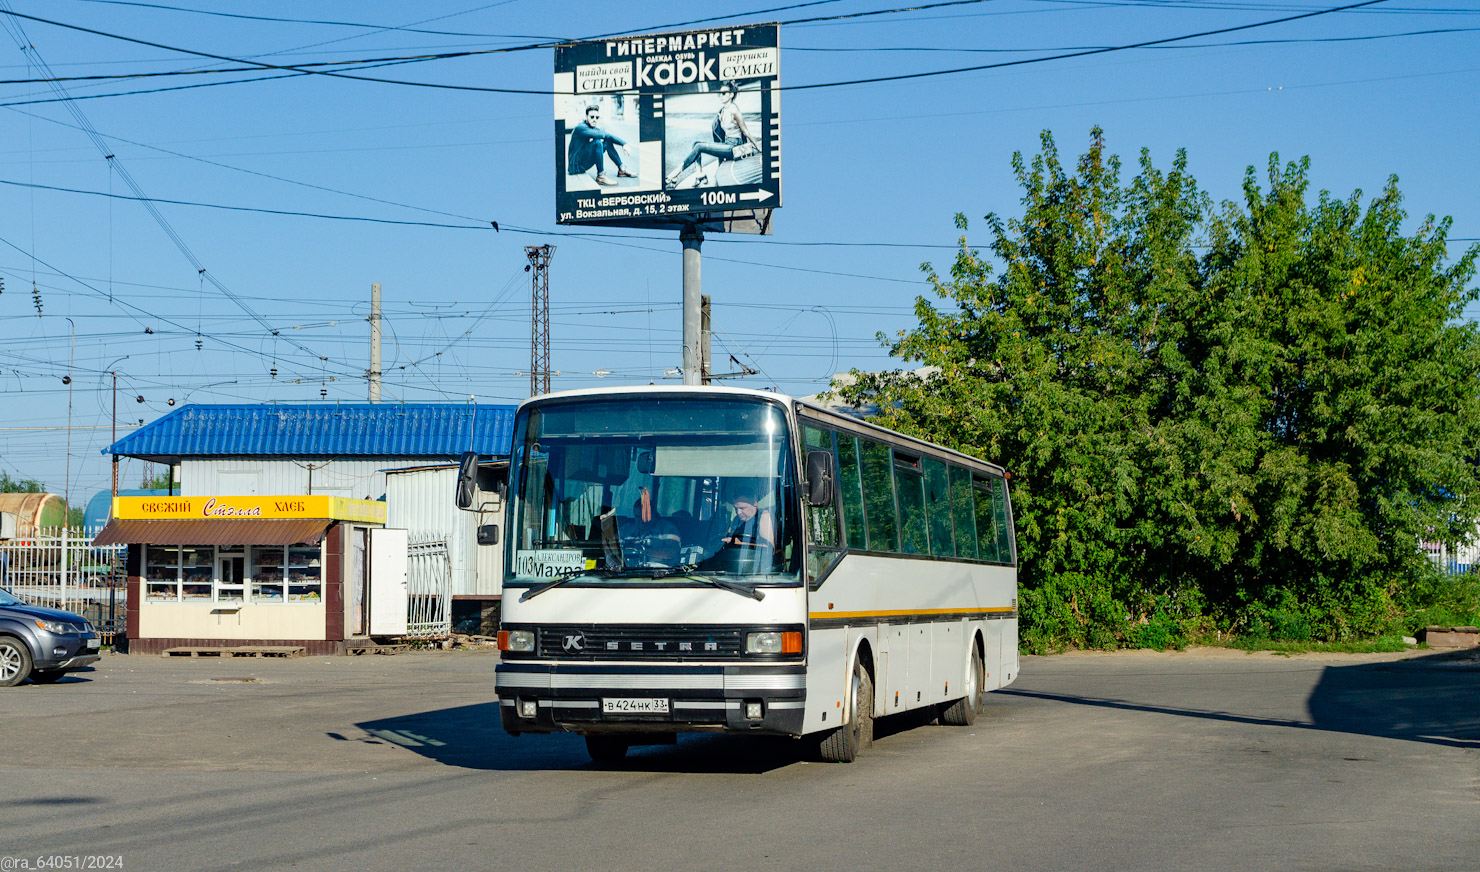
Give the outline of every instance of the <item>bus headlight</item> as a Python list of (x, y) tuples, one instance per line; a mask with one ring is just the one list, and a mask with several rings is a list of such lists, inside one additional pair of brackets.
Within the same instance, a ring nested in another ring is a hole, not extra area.
[(801, 632), (791, 631), (765, 631), (749, 633), (746, 637), (746, 654), (798, 654), (802, 652)]
[(530, 652), (534, 650), (535, 644), (535, 635), (533, 631), (525, 630), (501, 630), (498, 634), (498, 647), (500, 651), (523, 652)]

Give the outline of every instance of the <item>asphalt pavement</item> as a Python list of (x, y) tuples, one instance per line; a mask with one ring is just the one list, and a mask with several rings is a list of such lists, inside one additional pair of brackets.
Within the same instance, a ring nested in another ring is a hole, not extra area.
[(988, 695), (985, 713), (973, 727), (943, 727), (909, 715), (879, 722), (876, 744), (851, 765), (816, 763), (806, 742), (738, 736), (691, 736), (674, 745), (638, 749), (618, 768), (596, 768), (578, 736), (507, 736), (500, 730), (492, 686), (493, 652), (451, 651), (354, 658), (191, 660), (109, 654), (96, 668), (57, 683), (0, 690), (0, 869), (120, 868), (132, 870), (699, 869), (1472, 870), (1480, 867), (1480, 660), (1472, 655), (1274, 655), (1231, 652), (1080, 654), (1024, 658), (1022, 676), (1010, 689)]

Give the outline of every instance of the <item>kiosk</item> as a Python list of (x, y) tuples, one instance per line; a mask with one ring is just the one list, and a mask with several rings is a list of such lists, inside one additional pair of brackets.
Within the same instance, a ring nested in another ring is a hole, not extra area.
[[(384, 530), (386, 503), (321, 495), (247, 496), (120, 496), (113, 501), (112, 519), (96, 539), (94, 545), (127, 544), (127, 634), (131, 653), (159, 653), (181, 647), (295, 646), (310, 654), (343, 653), (354, 640), (371, 634), (371, 579), (373, 568), (399, 574), (404, 591), (405, 550), (372, 548), (372, 536), (404, 532)], [(373, 567), (372, 552), (379, 559), (399, 566)]]

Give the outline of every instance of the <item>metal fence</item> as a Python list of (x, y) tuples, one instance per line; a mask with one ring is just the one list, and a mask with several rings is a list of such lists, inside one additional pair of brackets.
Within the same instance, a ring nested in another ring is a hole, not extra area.
[(1452, 575), (1462, 575), (1475, 570), (1480, 564), (1480, 543), (1448, 544), (1424, 540), (1420, 545), (1421, 550), (1440, 571)]
[(407, 637), (421, 639), (445, 639), (451, 636), (451, 564), (447, 539), (427, 539), (408, 543), (408, 614)]
[(123, 635), (127, 601), (125, 566), (126, 545), (93, 547), (92, 542), (101, 528), (74, 530), (66, 528), (44, 528), (39, 535), (0, 542), (0, 585), (22, 600), (38, 605), (65, 610), (85, 617), (97, 627), (104, 644), (112, 644), (115, 638)]

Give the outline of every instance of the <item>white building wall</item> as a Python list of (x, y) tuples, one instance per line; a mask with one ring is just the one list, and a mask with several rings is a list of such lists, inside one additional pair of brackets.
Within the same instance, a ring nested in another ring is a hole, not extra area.
[[(501, 549), (493, 546), (478, 546), (476, 538), (480, 517), (478, 513), (459, 510), (454, 502), (458, 470), (454, 466), (393, 473), (387, 477), (387, 527), (409, 530), (411, 541), (446, 539), (451, 566), (453, 595), (497, 595), (501, 590)], [(490, 515), (483, 520), (490, 523), (498, 520)]]
[(358, 458), (345, 460), (248, 458), (186, 458), (181, 463), (181, 494), (185, 496), (293, 494), (320, 494), (372, 500), (382, 499), (386, 492), (386, 470), (425, 465), (425, 458)]

